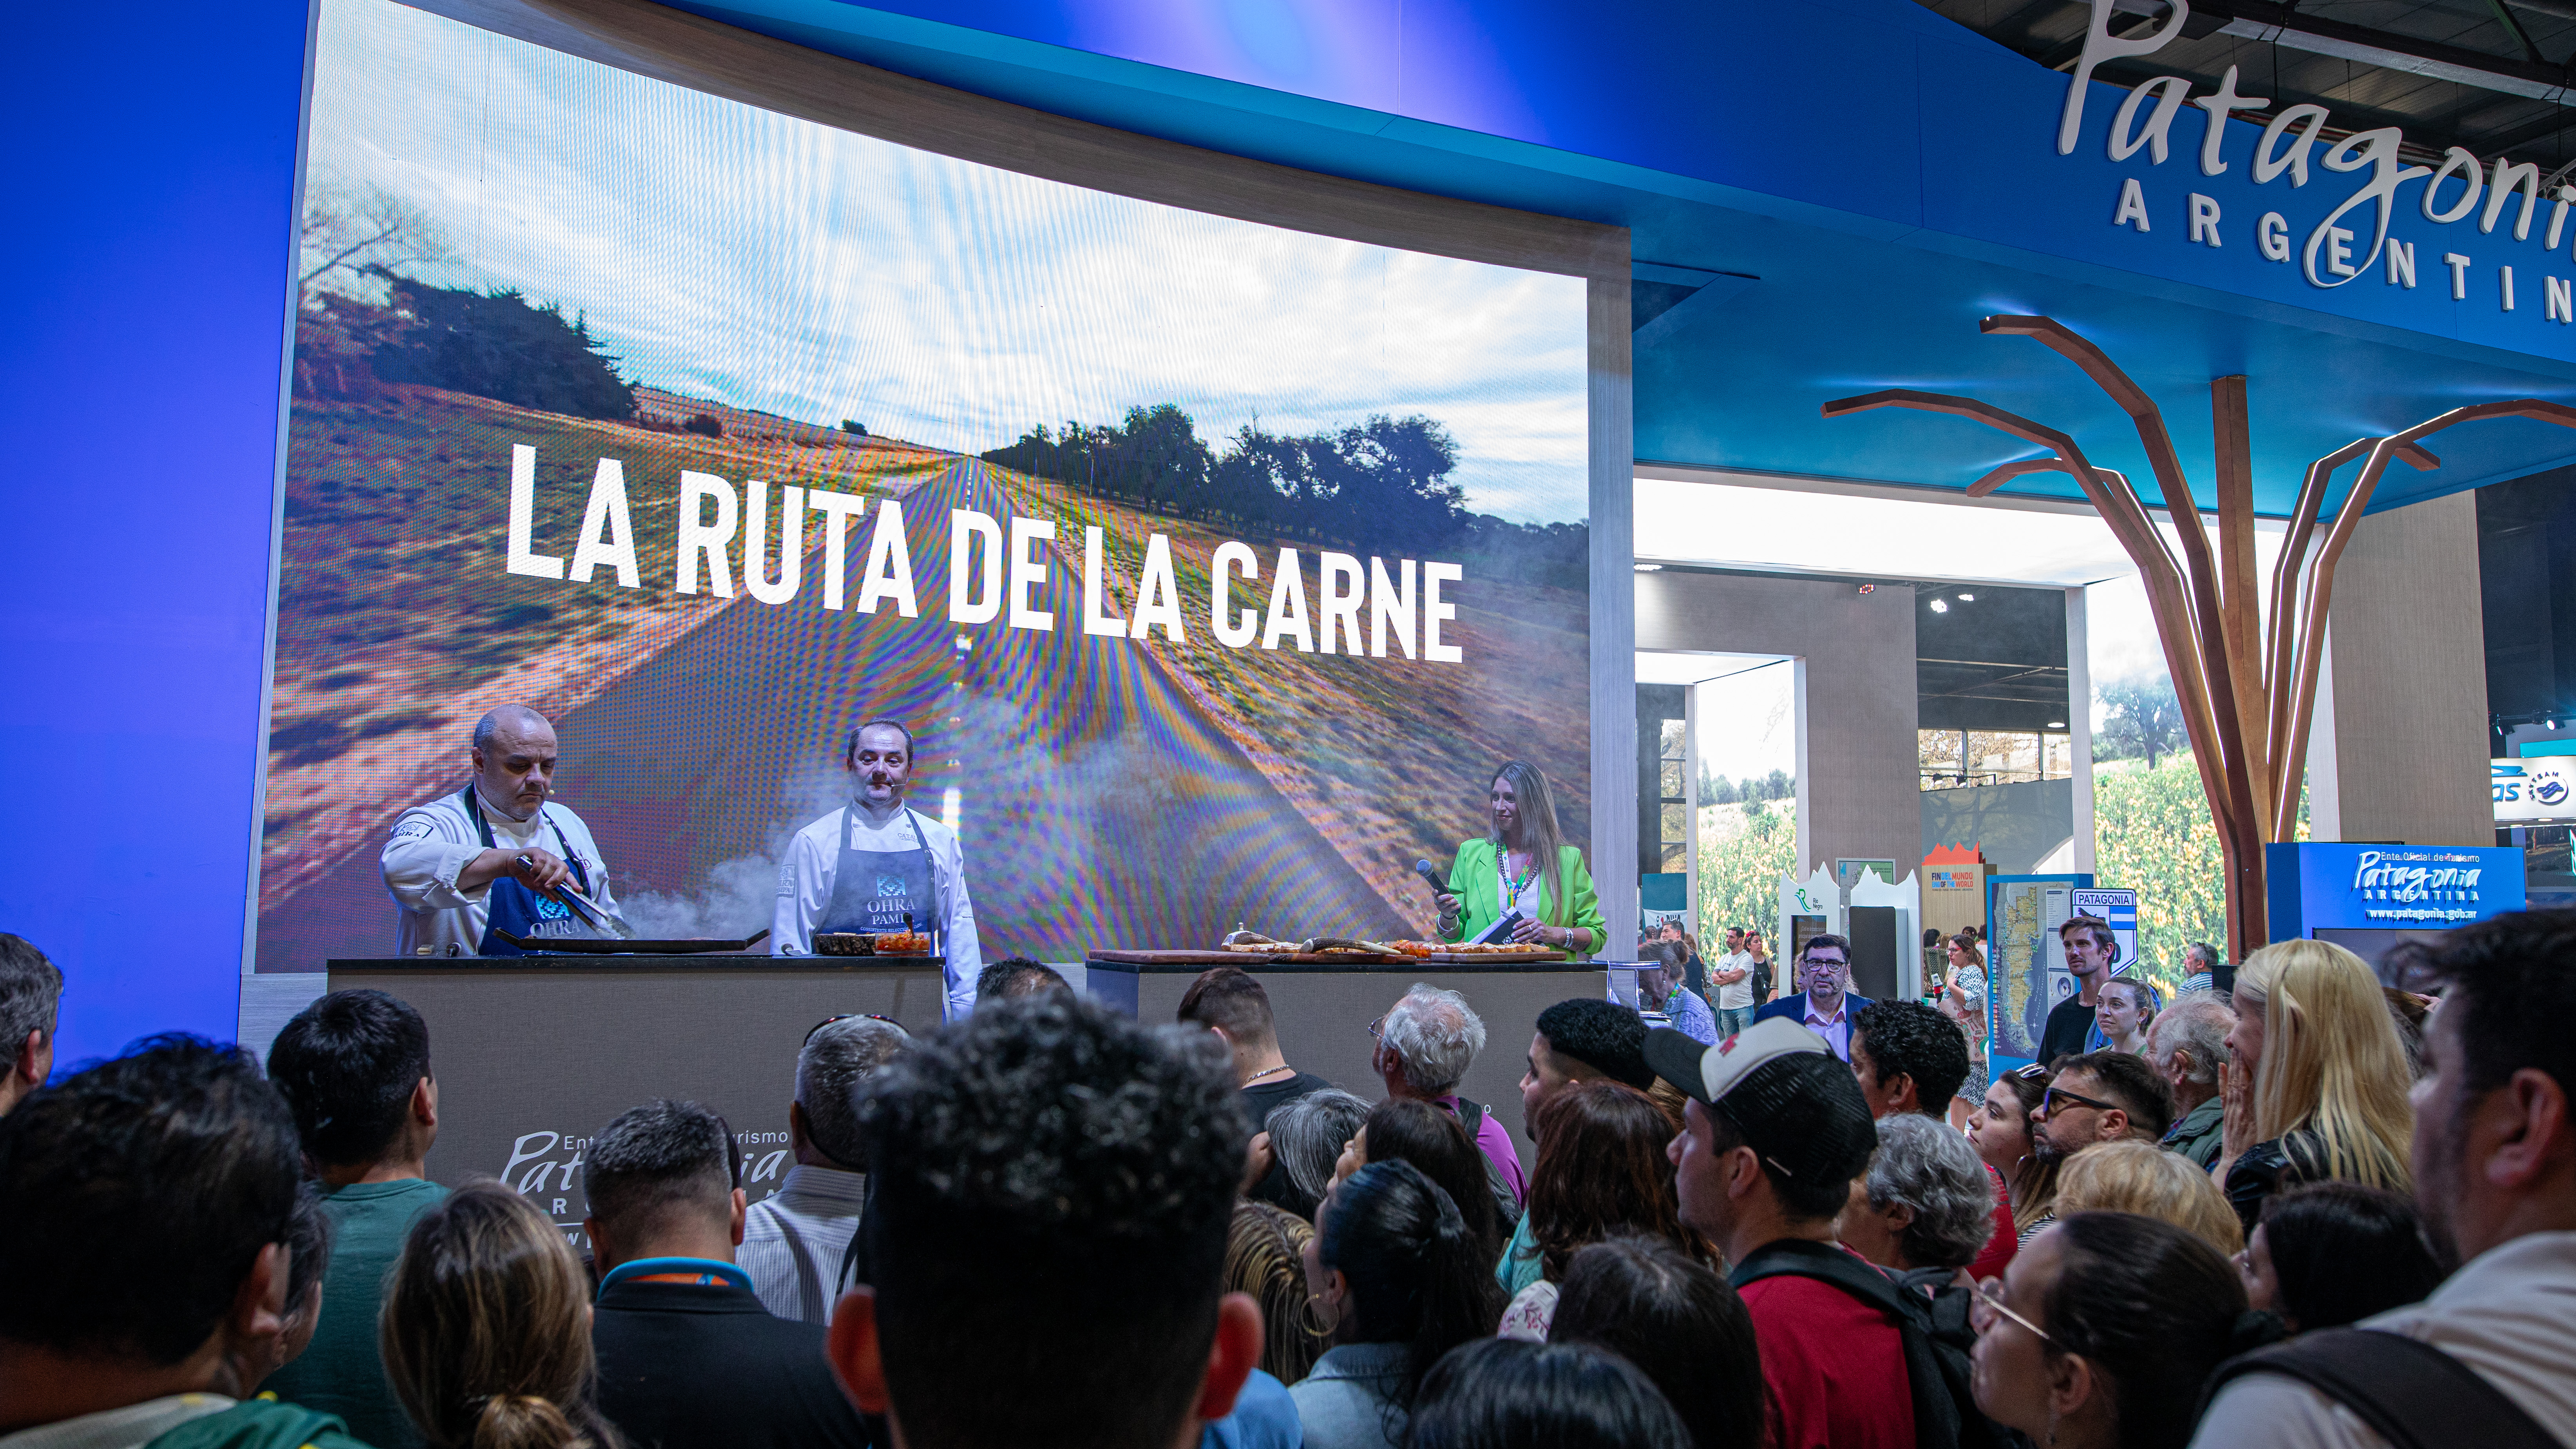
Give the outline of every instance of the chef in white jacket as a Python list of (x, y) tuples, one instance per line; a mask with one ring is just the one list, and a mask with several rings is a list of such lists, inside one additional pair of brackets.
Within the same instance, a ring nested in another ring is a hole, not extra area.
[(474, 775), (464, 788), (408, 809), (397, 819), (379, 860), (385, 884), (397, 908), (397, 950), (400, 955), (501, 956), (525, 953), (493, 933), (497, 929), (521, 938), (590, 938), (598, 934), (551, 892), (569, 884), (613, 917), (616, 909), (598, 847), (584, 824), (567, 808), (549, 799), (557, 761), (556, 734), (547, 719), (523, 705), (505, 705), (484, 716), (475, 728), (470, 756)]
[(803, 828), (790, 843), (780, 871), (771, 941), (774, 955), (810, 954), (816, 933), (888, 933), (910, 929), (935, 935), (934, 948), (945, 955), (945, 1017), (954, 1021), (972, 1012), (982, 961), (957, 833), (904, 804), (914, 760), (912, 732), (895, 720), (871, 720), (853, 731), (846, 742), (844, 764), (851, 777), (852, 802)]

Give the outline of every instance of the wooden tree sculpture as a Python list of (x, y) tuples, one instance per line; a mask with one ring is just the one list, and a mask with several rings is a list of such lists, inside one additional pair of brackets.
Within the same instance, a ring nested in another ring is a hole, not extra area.
[[(2098, 348), (2052, 318), (1992, 315), (1979, 324), (1983, 333), (2033, 337), (2072, 361), (2132, 418), (2184, 558), (2179, 566), (2130, 480), (2115, 470), (2094, 467), (2067, 434), (1969, 398), (1895, 388), (1824, 404), (1828, 419), (1883, 407), (1913, 408), (1968, 417), (2049, 450), (2046, 456), (2005, 463), (1967, 487), (1969, 496), (1983, 496), (2017, 475), (2053, 470), (2071, 475), (2140, 570), (2223, 851), (2231, 960), (2267, 942), (2262, 844), (2293, 838), (2336, 566), (2391, 459), (2425, 471), (2441, 465), (2419, 440), (2464, 422), (2516, 415), (2576, 428), (2576, 408), (2529, 398), (2462, 406), (2393, 434), (2359, 439), (2309, 465), (2272, 576), (2267, 610), (2255, 584), (2254, 518), (2245, 377), (2212, 380), (2219, 538), (2215, 552), (2156, 403)], [(2331, 515), (2322, 506), (2334, 472), (2357, 457), (2366, 461)]]

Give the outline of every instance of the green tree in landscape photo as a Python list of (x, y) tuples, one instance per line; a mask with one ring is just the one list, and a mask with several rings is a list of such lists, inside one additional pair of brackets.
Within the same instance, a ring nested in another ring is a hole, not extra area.
[(1344, 545), (1432, 551), (1531, 583), (1579, 589), (1588, 585), (1588, 527), (1582, 523), (1518, 524), (1467, 510), (1464, 487), (1452, 479), (1461, 451), (1446, 427), (1428, 416), (1371, 415), (1362, 423), (1296, 436), (1268, 431), (1256, 419), (1213, 448), (1196, 434), (1194, 417), (1171, 403), (1131, 407), (1119, 424), (1034, 426), (1009, 445), (982, 453), (987, 462), (1169, 516), (1268, 528), (1283, 535)]
[(1795, 872), (1797, 831), (1794, 790), (1781, 799), (1738, 804), (1711, 804), (1702, 806), (1699, 825), (1698, 934), (1706, 951), (1714, 948), (1728, 926), (1751, 923), (1770, 933), (1778, 911), (1780, 877)]
[(2095, 760), (2143, 759), (2152, 771), (2164, 756), (2189, 748), (2172, 680), (2166, 675), (2152, 674), (2106, 683), (2095, 692), (2108, 711), (2103, 725), (2094, 735)]
[(442, 288), (388, 272), (383, 275), (393, 294), (393, 311), (411, 323), (373, 355), (374, 372), (386, 382), (427, 384), (565, 416), (621, 421), (635, 415), (634, 385), (615, 371), (616, 357), (604, 354), (605, 343), (589, 331), (585, 317), (564, 318), (561, 306), (538, 306), (513, 289)]
[(1699, 804), (1703, 806), (1795, 800), (1795, 780), (1785, 771), (1776, 769), (1761, 777), (1749, 776), (1739, 780), (1711, 772), (1703, 762), (1699, 785)]
[[(2221, 852), (2213, 817), (2192, 755), (2164, 754), (2156, 768), (2127, 760), (2097, 771), (2094, 782), (2096, 880), (2102, 887), (2135, 889), (2139, 896), (2139, 952), (2145, 974), (2169, 1002), (2184, 975), (2183, 950), (2193, 941), (2224, 941), (2226, 912)], [(2295, 835), (2308, 838), (2308, 803), (2303, 792)]]

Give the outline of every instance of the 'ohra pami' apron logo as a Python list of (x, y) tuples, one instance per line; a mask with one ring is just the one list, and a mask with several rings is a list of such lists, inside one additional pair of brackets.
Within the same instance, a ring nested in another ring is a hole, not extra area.
[(908, 894), (905, 880), (901, 877), (881, 874), (877, 878), (876, 886), (878, 896), (899, 896)]

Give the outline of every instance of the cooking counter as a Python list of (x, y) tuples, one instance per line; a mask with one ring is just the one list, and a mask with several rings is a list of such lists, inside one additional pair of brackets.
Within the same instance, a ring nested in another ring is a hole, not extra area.
[(328, 962), (329, 989), (378, 988), (411, 1003), (426, 1020), (442, 1124), (428, 1163), (431, 1178), (450, 1185), (477, 1176), (503, 1176), (568, 1229), (586, 1214), (577, 1164), (588, 1138), (624, 1110), (657, 1097), (695, 1099), (720, 1112), (743, 1141), (747, 1193), (755, 1201), (777, 1189), (788, 1166), (787, 1118), (798, 1050), (810, 1029), (830, 1016), (870, 1013), (887, 1016), (920, 1033), (939, 1024), (944, 990), (942, 964), (934, 958), (727, 955), (341, 959)]
[[(797, 1053), (809, 1030), (828, 1017), (860, 1013), (890, 1017), (917, 1033), (939, 1025), (944, 988), (942, 964), (933, 958), (730, 955), (344, 959), (328, 962), (328, 989), (378, 988), (412, 1003), (427, 1022), (442, 1125), (428, 1163), (431, 1178), (451, 1185), (476, 1176), (504, 1176), (570, 1231), (586, 1213), (578, 1167), (587, 1139), (625, 1109), (660, 1096), (699, 1100), (723, 1115), (742, 1140), (748, 1194), (755, 1201), (776, 1190), (788, 1166), (787, 1119)], [(1065, 974), (1095, 997), (1148, 1023), (1170, 1023), (1189, 983), (1211, 964), (1244, 964), (1268, 989), (1286, 1061), (1373, 1101), (1382, 1098), (1367, 1028), (1416, 980), (1462, 992), (1486, 1024), (1488, 1039), (1460, 1089), (1510, 1129), (1525, 1164), (1533, 1159), (1517, 1087), (1537, 1013), (1561, 999), (1603, 995), (1618, 967), (1568, 962), (1250, 962), (1209, 952), (1103, 951)]]

